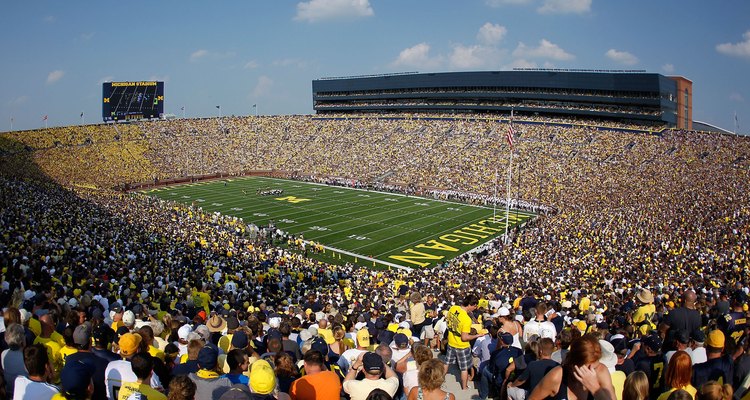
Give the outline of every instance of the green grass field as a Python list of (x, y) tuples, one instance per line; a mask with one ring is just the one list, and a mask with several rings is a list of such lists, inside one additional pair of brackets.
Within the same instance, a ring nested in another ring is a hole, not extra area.
[[(240, 217), (246, 222), (262, 226), (273, 220), (278, 228), (324, 245), (329, 258), (340, 259), (366, 266), (427, 267), (455, 258), (505, 232), (505, 210), (498, 208), (494, 217), (492, 208), (414, 197), (262, 177), (246, 177), (181, 185), (144, 191), (148, 195), (200, 206), (205, 211)], [(510, 210), (509, 221), (511, 228), (535, 216), (533, 213)], [(255, 193), (258, 188), (282, 189), (284, 194), (273, 196), (260, 196)]]

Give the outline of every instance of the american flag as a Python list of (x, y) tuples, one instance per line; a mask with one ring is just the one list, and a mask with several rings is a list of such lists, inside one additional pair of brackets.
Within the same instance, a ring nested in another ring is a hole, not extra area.
[(506, 134), (506, 138), (511, 149), (513, 149), (514, 145), (514, 138), (515, 132), (513, 128), (512, 121), (511, 122)]
[(48, 120), (48, 116), (46, 115), (44, 115), (42, 119), (45, 121)]

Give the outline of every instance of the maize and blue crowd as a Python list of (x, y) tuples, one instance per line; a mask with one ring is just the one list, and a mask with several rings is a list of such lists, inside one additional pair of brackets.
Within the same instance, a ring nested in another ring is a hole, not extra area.
[(349, 265), (333, 265), (305, 257), (285, 246), (254, 240), (247, 233), (249, 221), (203, 212), (200, 208), (111, 189), (207, 174), (238, 174), (259, 170), (285, 171), (312, 179), (350, 179), (365, 182), (387, 175), (381, 186), (417, 194), (470, 193), (464, 200), (476, 202), (492, 194), (495, 170), (507, 168), (506, 123), (490, 119), (355, 118), (332, 120), (295, 116), (179, 120), (49, 129), (0, 135), (0, 230), (2, 390), (4, 398), (129, 399), (413, 399), (456, 398), (444, 385), (446, 374), (455, 372), (461, 393), (470, 389), (478, 398), (525, 399), (749, 399), (750, 367), (747, 320), (750, 284), (750, 140), (713, 133), (679, 131), (629, 132), (595, 121), (563, 121), (521, 116), (515, 121), (518, 183), (513, 196), (522, 203), (554, 210), (478, 254), (460, 257), (433, 269), (380, 271)]

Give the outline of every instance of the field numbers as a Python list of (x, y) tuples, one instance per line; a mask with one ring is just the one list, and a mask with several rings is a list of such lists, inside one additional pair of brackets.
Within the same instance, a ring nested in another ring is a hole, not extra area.
[(369, 238), (365, 236), (353, 235), (355, 234), (347, 236), (349, 239), (362, 240), (369, 240)]
[(184, 195), (180, 197), (184, 199), (189, 199), (190, 197), (191, 196)]
[(398, 200), (393, 198), (385, 198), (384, 201), (394, 202), (398, 202)]
[(306, 201), (308, 201), (311, 199), (300, 198), (294, 197), (296, 196), (285, 196), (287, 197), (275, 198), (275, 200), (282, 201), (287, 201), (287, 202), (295, 204)]
[(358, 197), (365, 197), (367, 198), (372, 197), (368, 194), (358, 194)]
[(267, 215), (269, 214), (262, 213), (253, 213), (254, 216), (263, 217), (269, 216)]
[(311, 230), (318, 231), (326, 231), (330, 230), (326, 227), (316, 226), (312, 226), (308, 228)]
[(461, 209), (460, 208), (448, 207), (447, 210), (456, 211), (461, 211)]
[(283, 218), (285, 219), (282, 219), (278, 222), (284, 223), (286, 223), (293, 224), (297, 222), (294, 220), (290, 220), (292, 219)]
[(194, 200), (197, 202), (205, 202), (205, 200), (203, 199), (199, 199), (201, 198)]
[(213, 203), (210, 205), (218, 207), (223, 205), (223, 203)]
[(233, 211), (242, 211), (243, 209), (244, 208), (235, 207), (230, 209)]
[(418, 202), (413, 204), (416, 204), (414, 205), (425, 206), (429, 206), (429, 204), (427, 203)]

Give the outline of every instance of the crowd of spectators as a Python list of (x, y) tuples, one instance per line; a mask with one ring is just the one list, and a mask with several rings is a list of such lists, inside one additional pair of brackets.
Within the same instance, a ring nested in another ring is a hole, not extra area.
[[(4, 136), (0, 188), (0, 257), (4, 336), (2, 362), (6, 398), (82, 397), (117, 398), (115, 392), (179, 398), (327, 398), (332, 392), (349, 398), (439, 396), (445, 366), (423, 348), (445, 352), (441, 357), (467, 373), (462, 387), (476, 386), (480, 396), (523, 398), (570, 397), (639, 399), (639, 379), (646, 378), (646, 397), (689, 395), (697, 399), (747, 398), (749, 364), (747, 319), (750, 236), (750, 141), (733, 136), (677, 131), (654, 134), (605, 131), (583, 125), (570, 127), (516, 123), (513, 198), (555, 209), (514, 234), (509, 245), (494, 241), (484, 253), (461, 257), (440, 267), (410, 271), (370, 271), (350, 265), (333, 266), (248, 238), (246, 222), (176, 203), (105, 189), (120, 184), (210, 173), (241, 173), (248, 170), (283, 170), (308, 179), (331, 179), (331, 183), (373, 182), (387, 189), (420, 188), (415, 194), (456, 193), (493, 194), (496, 170), (507, 171), (506, 123), (484, 120), (353, 119), (335, 120), (304, 117), (263, 117), (164, 121), (86, 129), (68, 128), (34, 133), (31, 138)], [(11, 169), (25, 156), (53, 181), (25, 180), (29, 171)], [(469, 366), (451, 347), (451, 335), (472, 347)], [(451, 316), (462, 306), (470, 325)]]

